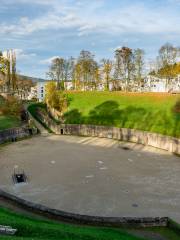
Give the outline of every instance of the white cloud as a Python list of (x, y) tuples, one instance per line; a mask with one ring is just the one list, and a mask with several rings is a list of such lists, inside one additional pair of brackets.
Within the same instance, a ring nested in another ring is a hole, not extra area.
[[(91, 34), (99, 34), (104, 33), (110, 35), (115, 34), (132, 33), (155, 34), (180, 34), (180, 29), (177, 23), (180, 21), (180, 16), (175, 15), (167, 9), (162, 7), (155, 9), (149, 8), (144, 5), (136, 4), (126, 7), (114, 9), (109, 12), (107, 8), (102, 11), (104, 2), (103, 0), (87, 2), (86, 0), (82, 1), (77, 1), (74, 5), (70, 5), (67, 1), (59, 0), (32, 0), (31, 4), (45, 4), (51, 6), (47, 12), (40, 16), (35, 18), (22, 17), (15, 23), (8, 24), (4, 22), (0, 24), (0, 34), (27, 35), (31, 34), (35, 32), (50, 30), (55, 30), (74, 29), (78, 36), (85, 36)], [(20, 3), (29, 3), (29, 0), (16, 0)], [(5, 0), (10, 3), (13, 0)], [(100, 8), (102, 12), (98, 12)]]
[(177, 24), (180, 20), (180, 16), (174, 15), (166, 9), (153, 9), (140, 5), (134, 5), (115, 10), (112, 12), (108, 13), (104, 16), (100, 15), (94, 15), (90, 19), (88, 15), (86, 25), (79, 28), (79, 35), (85, 35), (94, 32), (113, 34), (128, 33), (159, 34), (176, 33), (180, 34), (180, 29)]
[(51, 62), (55, 59), (60, 57), (58, 56), (53, 56), (53, 57), (46, 59), (40, 61), (40, 64), (47, 64), (45, 65), (50, 64), (51, 64)]
[(17, 60), (25, 60), (32, 59), (32, 58), (37, 56), (36, 53), (27, 53), (22, 49), (14, 49), (14, 52), (15, 50)]
[(38, 18), (32, 19), (27, 18), (29, 17), (23, 17), (19, 19), (18, 23), (14, 24), (0, 24), (0, 33), (3, 34), (27, 35), (31, 34), (38, 31), (49, 30), (56, 30), (77, 27), (81, 25), (81, 21), (75, 16), (73, 14), (69, 14), (65, 15), (66, 14), (60, 14), (62, 15), (52, 13), (48, 13), (43, 16)]

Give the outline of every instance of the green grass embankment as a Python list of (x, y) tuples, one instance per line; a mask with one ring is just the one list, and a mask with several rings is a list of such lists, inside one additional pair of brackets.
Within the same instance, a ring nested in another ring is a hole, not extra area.
[[(8, 225), (18, 230), (15, 236), (0, 236), (0, 240), (37, 240), (144, 240), (149, 240), (155, 239), (178, 240), (180, 239), (180, 229), (179, 225), (171, 220), (170, 223), (170, 227), (138, 228), (140, 229), (127, 229), (98, 227), (82, 226), (78, 226), (70, 224), (58, 223), (51, 220), (46, 220), (38, 218), (32, 217), (27, 216), (29, 215), (18, 214), (4, 208), (0, 208), (0, 225)], [(146, 233), (146, 238), (139, 237), (132, 235), (138, 233), (142, 236)]]
[(6, 237), (0, 236), (1, 240), (9, 239), (12, 240), (29, 239), (34, 240), (38, 239), (49, 240), (139, 240), (143, 238), (135, 237), (123, 230), (109, 228), (87, 227), (70, 225), (70, 224), (55, 223), (51, 221), (40, 220), (13, 213), (5, 209), (0, 208), (0, 225), (9, 225), (19, 230), (15, 236)]
[(84, 124), (107, 125), (125, 128), (137, 129), (147, 131), (153, 132), (176, 137), (180, 138), (180, 112), (175, 111), (175, 106), (180, 99), (179, 95), (164, 94), (152, 93), (132, 93), (110, 92), (67, 92), (68, 94), (70, 104), (69, 105), (68, 110), (65, 114), (65, 122), (73, 124)]

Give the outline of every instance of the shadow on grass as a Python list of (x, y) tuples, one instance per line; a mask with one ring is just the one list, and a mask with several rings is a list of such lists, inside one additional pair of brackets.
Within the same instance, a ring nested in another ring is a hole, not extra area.
[(85, 119), (82, 115), (78, 109), (73, 109), (73, 110), (66, 112), (63, 117), (64, 117), (66, 125), (67, 123), (70, 124), (84, 124), (84, 119)]
[(74, 109), (64, 114), (65, 122), (65, 123), (69, 123), (76, 124), (74, 123), (95, 124), (100, 125), (125, 126), (125, 124), (130, 120), (128, 119), (132, 119), (140, 121), (142, 118), (147, 112), (142, 108), (136, 108), (131, 106), (124, 109), (121, 109), (119, 104), (115, 101), (107, 101), (97, 106), (92, 110), (90, 111), (88, 116), (82, 116), (81, 112), (77, 109)]
[(105, 125), (115, 125), (116, 122), (119, 117), (117, 116), (120, 116), (121, 112), (119, 108), (119, 104), (117, 102), (113, 101), (107, 101), (96, 107), (91, 111), (90, 111), (89, 115), (86, 120), (87, 123), (97, 124), (100, 125), (100, 124)]

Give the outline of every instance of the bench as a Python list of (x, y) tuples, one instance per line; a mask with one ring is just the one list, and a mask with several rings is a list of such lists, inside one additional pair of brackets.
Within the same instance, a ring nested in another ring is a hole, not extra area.
[(13, 229), (12, 227), (8, 226), (6, 226), (0, 225), (0, 235), (15, 235), (15, 234), (17, 231), (17, 229)]

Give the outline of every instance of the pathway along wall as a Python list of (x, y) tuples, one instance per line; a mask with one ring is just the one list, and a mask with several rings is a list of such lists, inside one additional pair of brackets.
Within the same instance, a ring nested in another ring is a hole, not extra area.
[(38, 116), (42, 122), (46, 124), (55, 134), (71, 135), (84, 136), (88, 136), (104, 138), (109, 138), (121, 141), (133, 142), (136, 143), (150, 146), (161, 149), (180, 155), (180, 139), (175, 138), (154, 133), (143, 131), (131, 129), (120, 128), (105, 126), (86, 125), (66, 124), (61, 124), (59, 125), (53, 121), (50, 117), (44, 114), (43, 112), (39, 111)]

